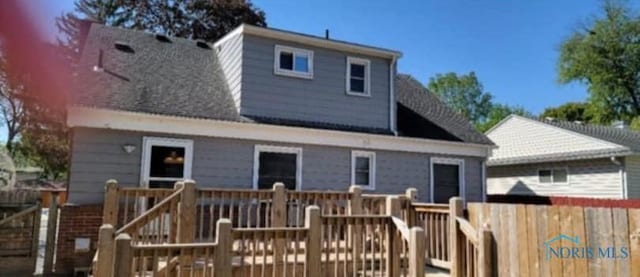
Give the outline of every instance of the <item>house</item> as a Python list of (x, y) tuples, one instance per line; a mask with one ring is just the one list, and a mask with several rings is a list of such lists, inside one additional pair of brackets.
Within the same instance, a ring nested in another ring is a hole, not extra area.
[(574, 122), (561, 121), (553, 119), (533, 119), (515, 115), (511, 115), (486, 133), (488, 137), (498, 145), (487, 163), (487, 184), (488, 194), (511, 194), (613, 198), (621, 199), (640, 198), (640, 133), (630, 130), (627, 125), (618, 122), (611, 126), (603, 126)]
[[(88, 31), (79, 68), (79, 87), (73, 94), (67, 122), (73, 133), (67, 212), (61, 211), (65, 224), (74, 224), (74, 215), (90, 209), (98, 209), (104, 197), (104, 181), (115, 178), (123, 186), (172, 187), (175, 181), (187, 178), (194, 179), (199, 186), (269, 189), (274, 182), (282, 182), (290, 190), (346, 190), (350, 184), (357, 184), (373, 193), (399, 193), (409, 187), (417, 187), (422, 201), (444, 202), (458, 194), (468, 201), (482, 201), (484, 194), (484, 164), (494, 144), (465, 119), (448, 108), (413, 78), (395, 72), (401, 52), (275, 29), (241, 25), (214, 44), (93, 24)], [(86, 232), (97, 234), (96, 225)], [(82, 232), (74, 232), (75, 237), (82, 236)], [(70, 259), (58, 264), (70, 264)]]

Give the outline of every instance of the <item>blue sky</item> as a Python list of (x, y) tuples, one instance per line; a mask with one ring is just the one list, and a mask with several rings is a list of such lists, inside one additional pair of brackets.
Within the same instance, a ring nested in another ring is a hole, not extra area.
[[(522, 106), (534, 113), (541, 113), (545, 107), (554, 106), (570, 101), (581, 101), (587, 98), (586, 87), (579, 84), (561, 85), (557, 83), (556, 63), (560, 44), (579, 24), (598, 12), (601, 4), (600, 0), (524, 1), (427, 0), (421, 1), (396, 0), (392, 1), (371, 0), (345, 1), (313, 1), (253, 0), (254, 4), (266, 12), (268, 26), (321, 36), (329, 28), (332, 38), (398, 50), (404, 54), (399, 63), (399, 71), (413, 75), (425, 84), (436, 73), (475, 71), (487, 91), (494, 95), (497, 102)], [(52, 20), (62, 12), (73, 8), (73, 0), (53, 1), (38, 0), (42, 8), (37, 14)]]

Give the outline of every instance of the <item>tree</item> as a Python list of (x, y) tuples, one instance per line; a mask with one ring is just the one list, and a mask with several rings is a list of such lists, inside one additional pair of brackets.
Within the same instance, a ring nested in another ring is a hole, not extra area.
[(15, 141), (19, 134), (21, 133), (25, 115), (22, 103), (19, 98), (25, 90), (24, 83), (20, 82), (11, 82), (6, 70), (4, 57), (0, 56), (0, 112), (2, 115), (3, 122), (7, 132), (7, 139), (5, 143), (5, 147), (12, 158), (14, 158), (16, 153), (15, 145)]
[(587, 103), (579, 102), (570, 102), (561, 105), (557, 107), (552, 107), (546, 108), (540, 116), (540, 118), (545, 118), (550, 117), (562, 120), (571, 121), (580, 121), (586, 123), (592, 122), (593, 117), (590, 112), (589, 106)]
[(158, 0), (139, 1), (127, 0), (122, 1), (110, 0), (76, 0), (75, 5), (75, 12), (65, 14), (57, 20), (57, 26), (65, 35), (61, 40), (62, 44), (76, 49), (78, 48), (79, 18), (88, 19), (102, 24), (130, 29), (142, 30), (184, 38), (204, 40), (210, 42), (214, 42), (242, 23), (260, 26), (266, 26), (265, 13), (248, 1), (242, 0), (194, 0), (190, 1)]
[(559, 81), (562, 83), (579, 82), (587, 84), (589, 93), (589, 104), (588, 111), (592, 114), (594, 123), (608, 123), (613, 120), (624, 120), (629, 121), (640, 114), (640, 17), (633, 12), (626, 3), (618, 1), (604, 1), (603, 6), (603, 14), (586, 27), (576, 31), (561, 44), (558, 66)]
[(491, 109), (491, 105), (492, 95), (485, 91), (481, 83), (477, 78), (474, 72), (464, 75), (458, 75), (455, 73), (451, 72), (444, 74), (438, 74), (434, 77), (430, 78), (429, 82), (427, 86), (429, 90), (435, 94), (444, 102), (449, 106), (469, 119), (473, 124), (478, 124), (484, 121), (487, 117)]
[(481, 132), (485, 132), (487, 131), (505, 118), (512, 114), (516, 114), (522, 116), (529, 117), (533, 116), (530, 112), (526, 111), (523, 107), (515, 106), (511, 106), (503, 104), (493, 104), (488, 114), (487, 119), (483, 122), (476, 125), (476, 128)]

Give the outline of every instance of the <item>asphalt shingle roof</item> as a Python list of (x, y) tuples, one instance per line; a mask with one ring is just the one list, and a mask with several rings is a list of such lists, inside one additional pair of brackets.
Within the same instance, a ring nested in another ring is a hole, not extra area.
[[(214, 50), (198, 47), (195, 41), (170, 37), (171, 42), (161, 42), (152, 34), (105, 26), (92, 23), (81, 58), (79, 72), (79, 90), (72, 95), (75, 104), (86, 106), (156, 114), (236, 121), (241, 119), (236, 109)], [(132, 53), (116, 49), (115, 42), (124, 43), (132, 49)], [(101, 49), (102, 51), (103, 72), (92, 70), (98, 63)]]
[[(85, 43), (78, 71), (79, 89), (72, 93), (72, 104), (80, 106), (174, 116), (303, 127), (392, 135), (389, 129), (369, 128), (319, 122), (311, 122), (273, 118), (247, 117), (239, 114), (227, 85), (226, 80), (214, 50), (200, 47), (192, 40), (169, 37), (170, 42), (163, 41), (152, 34), (96, 24), (92, 24)], [(475, 130), (467, 120), (449, 108), (410, 75), (397, 75), (396, 80), (397, 102), (464, 142), (490, 145), (494, 145), (485, 135)], [(102, 54), (102, 70), (93, 70), (94, 66), (98, 65)], [(122, 45), (131, 49), (117, 49), (116, 44)]]
[(640, 133), (629, 129), (618, 128), (613, 126), (603, 125), (586, 124), (567, 121), (550, 120), (542, 119), (541, 122), (564, 129), (613, 143), (626, 147), (635, 152), (640, 152)]
[(492, 141), (483, 134), (475, 129), (469, 121), (461, 115), (450, 108), (412, 76), (404, 74), (399, 74), (396, 78), (396, 92), (397, 102), (412, 110), (426, 119), (465, 142), (481, 144), (494, 145)]

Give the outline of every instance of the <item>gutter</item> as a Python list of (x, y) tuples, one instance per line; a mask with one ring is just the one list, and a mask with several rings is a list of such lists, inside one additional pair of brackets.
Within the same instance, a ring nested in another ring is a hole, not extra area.
[(610, 159), (612, 163), (618, 166), (619, 166), (619, 171), (621, 183), (621, 198), (624, 199), (628, 199), (627, 184), (627, 176), (625, 167), (624, 160), (623, 160), (616, 156), (611, 156)]

